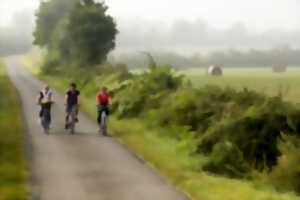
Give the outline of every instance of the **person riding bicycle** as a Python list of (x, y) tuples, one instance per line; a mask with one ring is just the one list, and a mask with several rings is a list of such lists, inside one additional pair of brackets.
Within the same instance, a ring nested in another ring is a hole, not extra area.
[(75, 109), (76, 114), (76, 118), (75, 121), (78, 122), (79, 122), (78, 118), (78, 114), (80, 102), (80, 91), (76, 89), (77, 87), (75, 83), (72, 83), (70, 86), (70, 90), (66, 92), (65, 97), (66, 112), (65, 125), (65, 129), (68, 129), (68, 124), (70, 115), (71, 115), (73, 109)]
[(97, 94), (97, 98), (98, 112), (98, 116), (97, 120), (99, 125), (101, 124), (101, 117), (103, 112), (105, 112), (107, 116), (108, 116), (110, 112), (109, 109), (109, 104), (111, 104), (111, 97), (109, 93), (107, 92), (107, 88), (105, 87), (100, 87), (99, 93)]
[(55, 101), (54, 100), (53, 94), (51, 90), (49, 85), (46, 85), (39, 93), (39, 95), (37, 99), (37, 105), (38, 103), (41, 107), (39, 114), (39, 115), (40, 122), (42, 117), (46, 109), (49, 110), (50, 116), (50, 123), (51, 121), (51, 102)]

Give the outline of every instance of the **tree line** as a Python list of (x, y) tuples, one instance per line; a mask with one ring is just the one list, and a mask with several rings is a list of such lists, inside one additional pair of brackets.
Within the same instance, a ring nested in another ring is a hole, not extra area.
[[(276, 63), (281, 63), (288, 66), (300, 66), (300, 49), (295, 49), (287, 47), (281, 47), (268, 50), (257, 50), (253, 49), (248, 51), (231, 50), (227, 51), (216, 51), (206, 54), (195, 54), (188, 56), (179, 53), (160, 51), (151, 52), (151, 54), (154, 58), (159, 64), (169, 64), (178, 69), (193, 67), (206, 67), (212, 65), (219, 65), (223, 67), (266, 67), (271, 66)], [(131, 53), (111, 54), (109, 58), (110, 62), (118, 63), (122, 62), (133, 68), (147, 68), (147, 58), (141, 51), (136, 53)]]

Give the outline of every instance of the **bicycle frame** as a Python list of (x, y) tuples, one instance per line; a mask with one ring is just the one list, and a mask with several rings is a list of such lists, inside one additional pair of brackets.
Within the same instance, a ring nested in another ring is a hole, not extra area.
[(76, 116), (77, 118), (77, 110), (76, 106), (73, 106), (72, 109), (70, 116), (71, 117), (71, 121), (68, 126), (70, 130), (71, 134), (75, 134)]
[(43, 113), (41, 120), (41, 123), (45, 133), (48, 134), (49, 134), (50, 121), (50, 117), (51, 113), (50, 114), (50, 109), (45, 109), (44, 108)]
[(101, 123), (97, 125), (99, 125), (99, 134), (104, 135), (102, 136), (107, 136), (107, 130), (108, 116), (106, 112), (107, 110), (108, 109), (100, 105), (96, 106), (98, 107), (98, 114), (101, 110), (101, 116), (98, 116), (101, 120), (100, 119)]

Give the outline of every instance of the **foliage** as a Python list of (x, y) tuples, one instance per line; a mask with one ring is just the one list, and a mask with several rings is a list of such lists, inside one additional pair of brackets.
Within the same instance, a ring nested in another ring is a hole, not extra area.
[(230, 177), (240, 178), (250, 176), (250, 174), (251, 168), (249, 164), (245, 162), (244, 156), (243, 152), (239, 149), (237, 145), (228, 141), (224, 141), (216, 144), (214, 146), (209, 160), (203, 167), (204, 170), (217, 173), (217, 174), (221, 174), (226, 175)]
[(293, 190), (300, 194), (300, 184), (299, 180), (300, 172), (300, 150), (299, 148), (300, 144), (300, 140), (299, 138), (294, 136), (282, 135), (283, 139), (284, 137), (284, 142), (280, 142), (280, 147), (283, 154), (280, 158), (278, 162), (278, 164), (273, 170), (271, 174), (271, 180), (274, 181), (275, 185), (277, 186), (279, 190)]
[[(224, 170), (228, 167), (236, 168), (238, 166), (252, 166), (243, 168), (248, 169), (247, 173), (252, 169), (262, 170), (266, 168), (272, 168), (276, 163), (277, 159), (281, 154), (277, 145), (277, 140), (280, 139), (280, 133), (288, 131), (296, 134), (296, 129), (292, 126), (299, 126), (298, 121), (295, 121), (297, 115), (293, 116), (293, 109), (291, 105), (282, 101), (279, 97), (273, 98), (269, 98), (255, 92), (246, 90), (242, 91), (238, 91), (228, 88), (224, 89), (214, 86), (207, 86), (200, 89), (190, 88), (183, 88), (165, 98), (159, 108), (151, 112), (151, 120), (156, 120), (160, 126), (179, 126), (190, 127), (190, 131), (196, 131), (195, 139), (199, 140), (198, 147), (198, 153), (205, 153), (212, 154), (212, 161), (206, 169), (218, 173), (223, 172), (220, 165), (217, 170), (214, 166), (218, 166), (214, 163), (224, 162), (229, 160), (237, 163), (229, 163), (223, 166)], [(230, 144), (234, 148), (227, 151), (217, 151), (226, 144)], [(240, 158), (232, 159), (231, 155), (233, 150)], [(236, 176), (242, 175), (233, 172), (224, 174)], [(174, 136), (178, 137), (178, 133), (174, 132)]]
[(150, 72), (145, 72), (139, 76), (135, 77), (130, 84), (129, 84), (116, 95), (114, 99), (117, 99), (113, 108), (118, 117), (132, 117), (139, 116), (142, 112), (152, 108), (158, 108), (163, 98), (180, 87), (183, 81), (182, 76), (176, 76), (174, 75), (170, 66), (156, 67), (150, 63)]
[(116, 25), (112, 17), (106, 14), (108, 7), (103, 4), (105, 3), (96, 3), (93, 1), (88, 1), (84, 4), (78, 2), (73, 8), (70, 13), (69, 19), (69, 23), (67, 29), (71, 41), (72, 47), (72, 58), (79, 58), (81, 63), (88, 65), (100, 64), (107, 60), (106, 59), (107, 54), (115, 47), (115, 39), (117, 32)]
[(77, 71), (84, 67), (93, 67), (106, 61), (106, 56), (115, 46), (115, 39), (117, 32), (116, 25), (112, 17), (106, 13), (107, 8), (104, 3), (97, 3), (92, 0), (81, 1), (77, 0), (49, 0), (51, 1), (41, 2), (37, 16), (37, 23), (34, 35), (34, 44), (47, 48), (48, 52), (44, 63), (43, 72), (46, 73), (55, 73), (61, 70), (62, 67), (71, 67)]
[(65, 18), (68, 14), (73, 5), (76, 0), (52, 0), (48, 1), (41, 1), (39, 9), (37, 13), (36, 14), (36, 26), (35, 30), (33, 34), (34, 38), (34, 44), (36, 45), (43, 46), (41, 47), (51, 44), (52, 35), (60, 21)]

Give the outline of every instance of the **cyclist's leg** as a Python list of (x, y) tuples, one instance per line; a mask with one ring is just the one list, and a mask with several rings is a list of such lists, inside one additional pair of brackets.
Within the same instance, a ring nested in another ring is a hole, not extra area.
[(105, 136), (107, 136), (107, 126), (109, 114), (109, 110), (108, 106), (104, 106), (103, 111), (104, 112), (106, 113), (106, 117), (102, 119), (106, 121), (103, 122), (104, 124), (103, 128), (104, 126), (103, 134)]
[(52, 120), (51, 113), (51, 105), (49, 108), (49, 122), (51, 125)]
[(110, 114), (110, 111), (108, 106), (106, 106), (105, 109), (106, 114), (107, 118), (107, 121), (105, 122), (108, 122), (108, 118)]
[(109, 107), (106, 107), (106, 113), (108, 117), (110, 115), (110, 111)]
[(79, 107), (80, 106), (76, 105), (74, 107), (76, 115), (75, 121), (78, 122), (79, 122), (78, 115), (79, 111)]
[(104, 111), (102, 106), (101, 105), (98, 109), (98, 117), (97, 119), (99, 126), (101, 123), (102, 118), (101, 120), (102, 116), (103, 111)]
[(65, 124), (65, 128), (67, 129), (68, 128), (69, 118), (72, 111), (72, 106), (71, 105), (67, 105), (66, 107), (66, 111)]
[(39, 117), (42, 118), (44, 109), (43, 108), (42, 106), (41, 106), (39, 114)]

